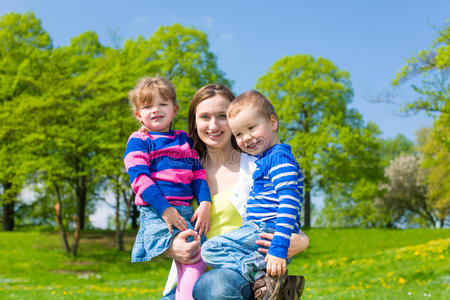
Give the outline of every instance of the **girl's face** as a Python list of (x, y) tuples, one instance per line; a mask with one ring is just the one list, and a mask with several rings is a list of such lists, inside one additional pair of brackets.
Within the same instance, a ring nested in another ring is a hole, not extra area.
[(153, 100), (153, 104), (145, 105), (135, 112), (135, 114), (138, 119), (149, 131), (160, 132), (168, 132), (170, 129), (171, 123), (173, 119), (176, 115), (178, 111), (178, 106), (174, 104), (174, 102), (170, 100), (165, 100), (158, 95), (156, 95)]
[(199, 138), (206, 144), (207, 148), (211, 148), (220, 149), (229, 144), (231, 145), (231, 130), (228, 124), (226, 116), (226, 111), (231, 102), (228, 99), (220, 95), (216, 95), (203, 101), (197, 105), (195, 114), (196, 118), (196, 127)]

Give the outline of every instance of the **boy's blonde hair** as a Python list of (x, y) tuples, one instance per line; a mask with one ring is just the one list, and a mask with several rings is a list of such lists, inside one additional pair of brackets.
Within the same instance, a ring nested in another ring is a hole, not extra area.
[(155, 77), (143, 77), (138, 81), (133, 90), (130, 91), (128, 97), (130, 105), (134, 113), (141, 107), (145, 105), (152, 104), (154, 98), (157, 94), (162, 98), (167, 101), (172, 101), (176, 106), (176, 94), (175, 89), (173, 85), (169, 80), (165, 78)]
[(243, 93), (234, 99), (229, 106), (227, 110), (227, 118), (233, 118), (240, 112), (245, 108), (251, 107), (256, 109), (258, 113), (270, 121), (272, 116), (276, 116), (275, 117), (278, 122), (278, 118), (274, 108), (270, 101), (263, 95), (259, 92), (254, 90), (250, 90)]

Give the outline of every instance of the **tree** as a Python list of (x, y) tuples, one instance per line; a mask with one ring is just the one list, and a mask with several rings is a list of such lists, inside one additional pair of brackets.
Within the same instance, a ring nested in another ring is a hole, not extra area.
[(362, 118), (355, 110), (349, 109), (347, 105), (351, 102), (353, 94), (348, 73), (340, 70), (329, 60), (322, 58), (315, 59), (308, 55), (296, 55), (288, 57), (284, 57), (273, 64), (265, 75), (259, 78), (256, 86), (275, 106), (280, 124), (280, 136), (283, 141), (290, 144), (294, 153), (300, 161), (300, 165), (304, 173), (306, 187), (304, 209), (304, 223), (306, 227), (310, 226), (311, 191), (320, 190), (333, 196), (325, 199), (336, 199), (334, 209), (343, 210), (344, 199), (350, 200), (346, 203), (354, 203), (355, 199), (351, 199), (351, 192), (354, 185), (358, 182), (362, 185), (364, 179), (367, 183), (382, 177), (382, 170), (377, 169), (380, 158), (378, 154), (380, 146), (376, 138), (379, 132), (374, 124), (364, 125)]
[(43, 91), (39, 81), (43, 73), (43, 67), (52, 48), (52, 43), (49, 36), (42, 27), (40, 21), (31, 12), (24, 14), (11, 13), (3, 15), (0, 19), (0, 147), (0, 187), (1, 193), (0, 197), (3, 207), (3, 230), (14, 230), (14, 214), (16, 201), (27, 173), (27, 159), (20, 151), (24, 145), (19, 141), (29, 127), (27, 122), (20, 123), (12, 116), (21, 96), (28, 95), (40, 95)]
[(425, 178), (428, 190), (427, 195), (427, 200), (433, 208), (441, 228), (445, 226), (446, 220), (450, 213), (450, 154), (448, 144), (450, 141), (450, 132), (447, 127), (442, 125), (441, 120), (437, 120), (433, 125), (433, 128), (423, 129), (418, 133), (418, 147), (422, 155), (423, 159), (421, 166), (424, 170), (425, 174)]
[(397, 73), (393, 83), (394, 86), (398, 86), (419, 75), (423, 77), (421, 85), (411, 84), (412, 89), (419, 94), (419, 98), (414, 101), (407, 104), (403, 109), (407, 111), (418, 111), (423, 110), (429, 112), (433, 112), (450, 113), (450, 91), (449, 78), (450, 56), (450, 21), (447, 21), (443, 28), (438, 32), (438, 36), (431, 45), (430, 49), (422, 51), (407, 60), (407, 64)]
[(378, 200), (378, 205), (384, 208), (387, 212), (391, 214), (391, 219), (394, 224), (398, 224), (404, 222), (411, 223), (415, 221), (414, 217), (418, 216), (421, 219), (436, 227), (437, 217), (435, 208), (430, 198), (427, 198), (426, 172), (421, 167), (421, 160), (418, 155), (411, 154), (407, 155), (403, 155), (392, 161), (385, 171), (385, 175), (390, 181), (382, 187), (386, 190), (385, 195)]

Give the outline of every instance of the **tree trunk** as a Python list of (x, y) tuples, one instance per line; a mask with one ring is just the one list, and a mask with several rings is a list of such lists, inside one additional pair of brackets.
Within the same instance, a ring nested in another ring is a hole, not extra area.
[[(138, 213), (137, 207), (134, 201), (132, 201), (131, 206), (132, 210), (131, 215), (131, 227), (133, 230), (137, 230), (138, 229), (138, 225), (137, 220), (139, 216), (139, 211)], [(132, 196), (134, 200), (134, 192), (132, 195)]]
[(77, 213), (77, 218), (79, 221), (80, 228), (81, 230), (85, 228), (85, 213), (86, 205), (87, 191), (84, 185), (82, 185), (76, 193), (77, 193), (78, 200)]
[(3, 230), (6, 231), (13, 231), (14, 229), (15, 224), (14, 223), (14, 206), (15, 202), (13, 201), (3, 202)]
[(121, 234), (120, 217), (120, 200), (121, 196), (120, 193), (119, 188), (120, 187), (116, 186), (116, 195), (115, 219), (116, 238), (117, 248), (119, 251), (123, 251), (124, 247), (123, 246), (123, 235)]
[(55, 183), (54, 182), (55, 193), (56, 191), (57, 203), (55, 204), (56, 218), (60, 233), (63, 243), (64, 248), (66, 252), (66, 253), (70, 253), (70, 248), (65, 229), (62, 220), (62, 212), (61, 214), (62, 207), (62, 203), (60, 195), (59, 186)]
[(305, 175), (304, 184), (305, 196), (303, 209), (304, 207), (304, 218), (303, 227), (306, 228), (310, 228), (311, 226), (311, 190), (309, 186), (310, 181), (306, 174)]
[[(14, 215), (15, 197), (11, 197), (10, 199), (5, 199), (2, 206), (3, 206), (2, 226), (4, 231), (13, 231), (15, 226), (14, 221)], [(7, 183), (3, 183), (4, 193), (5, 195), (8, 194), (8, 190), (12, 188), (12, 183), (10, 182), (5, 182)]]
[(79, 218), (77, 217), (79, 216), (74, 216), (75, 226), (74, 236), (74, 240), (72, 245), (72, 249), (71, 251), (73, 256), (76, 256), (77, 250), (79, 243), (81, 227)]

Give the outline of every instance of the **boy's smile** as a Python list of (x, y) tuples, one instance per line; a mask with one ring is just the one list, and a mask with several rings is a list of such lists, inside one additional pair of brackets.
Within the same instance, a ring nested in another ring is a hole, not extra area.
[(229, 125), (236, 138), (239, 147), (245, 152), (252, 155), (261, 154), (268, 149), (279, 142), (277, 134), (278, 122), (275, 116), (272, 116), (270, 120), (269, 120), (258, 112), (254, 107), (245, 107), (236, 116), (228, 119)]

